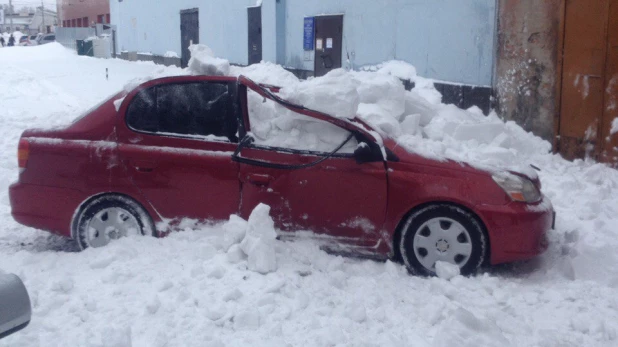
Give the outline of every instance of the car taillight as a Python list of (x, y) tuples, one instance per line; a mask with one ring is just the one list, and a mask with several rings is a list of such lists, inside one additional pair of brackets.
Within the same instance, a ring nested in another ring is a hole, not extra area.
[(30, 151), (29, 150), (29, 144), (28, 140), (24, 139), (20, 139), (18, 147), (18, 164), (20, 172), (23, 172), (26, 168), (27, 163), (29, 156)]

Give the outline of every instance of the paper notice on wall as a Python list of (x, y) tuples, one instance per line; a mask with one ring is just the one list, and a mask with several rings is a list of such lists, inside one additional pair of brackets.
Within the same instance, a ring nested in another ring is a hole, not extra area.
[(317, 39), (316, 42), (316, 49), (319, 50), (323, 49), (323, 40), (321, 39)]
[(326, 48), (328, 49), (332, 49), (333, 47), (333, 38), (327, 38), (326, 43)]

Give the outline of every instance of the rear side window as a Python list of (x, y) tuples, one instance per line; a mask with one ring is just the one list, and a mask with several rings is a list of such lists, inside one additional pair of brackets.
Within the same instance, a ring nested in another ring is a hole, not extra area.
[(236, 135), (238, 124), (234, 112), (232, 101), (227, 84), (221, 83), (201, 83), (193, 83), (162, 85), (142, 91), (134, 98), (127, 112), (127, 123), (130, 128), (136, 131), (169, 135), (215, 136), (226, 137), (232, 141), (237, 141)]

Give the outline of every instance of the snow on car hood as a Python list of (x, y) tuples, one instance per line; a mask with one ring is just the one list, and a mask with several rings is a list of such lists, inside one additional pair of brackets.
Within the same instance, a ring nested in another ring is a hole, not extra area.
[[(333, 70), (325, 76), (302, 81), (278, 65), (267, 63), (253, 65), (249, 67), (231, 67), (232, 75), (244, 75), (259, 82), (281, 86), (280, 97), (310, 108), (341, 118), (359, 117), (370, 125), (383, 137), (391, 138), (408, 152), (438, 161), (457, 161), (488, 172), (511, 171), (523, 174), (533, 179), (537, 178), (536, 172), (531, 166), (536, 155), (550, 153), (551, 144), (527, 132), (513, 122), (504, 122), (493, 112), (487, 117), (476, 107), (465, 110), (441, 102), (442, 95), (435, 89), (432, 81), (416, 76), (414, 67), (404, 62), (390, 62), (376, 67), (374, 71), (359, 71)], [(400, 78), (412, 79), (416, 86), (412, 91), (406, 91)]]

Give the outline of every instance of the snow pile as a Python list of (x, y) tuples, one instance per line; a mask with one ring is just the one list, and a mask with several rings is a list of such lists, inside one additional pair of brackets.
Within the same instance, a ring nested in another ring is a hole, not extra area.
[(269, 215), (270, 211), (270, 207), (260, 203), (253, 211), (249, 218), (245, 236), (240, 244), (240, 248), (248, 257), (248, 267), (250, 270), (264, 274), (276, 271), (277, 267), (275, 252), (275, 243), (277, 236), (274, 226), (274, 222)]
[[(247, 222), (239, 217), (234, 215), (230, 216), (230, 220), (222, 225), (221, 228), (224, 232), (222, 238), (219, 243), (221, 248), (226, 254), (226, 258), (230, 264), (238, 264), (245, 261), (249, 270), (263, 274), (268, 274), (277, 270), (277, 264), (275, 246), (277, 235), (274, 226), (274, 222), (270, 216), (270, 207), (260, 203), (252, 212)], [(215, 274), (214, 277), (220, 277)]]
[(191, 53), (191, 58), (188, 64), (188, 69), (192, 74), (199, 75), (224, 76), (229, 74), (230, 70), (230, 64), (228, 60), (215, 57), (214, 52), (206, 45), (199, 44), (190, 46), (189, 49)]
[[(233, 75), (245, 74), (256, 81), (285, 87), (280, 92), (281, 97), (298, 104), (342, 118), (352, 118), (358, 116), (374, 126), (382, 135), (391, 137), (410, 152), (436, 160), (451, 160), (467, 163), (483, 170), (492, 171), (507, 169), (524, 173), (535, 178), (537, 173), (528, 165), (536, 161), (536, 156), (550, 153), (551, 144), (526, 132), (514, 122), (504, 122), (495, 113), (485, 116), (479, 108), (475, 107), (465, 110), (441, 103), (441, 95), (434, 87), (431, 81), (417, 76), (414, 67), (404, 62), (395, 61), (385, 63), (374, 68), (375, 72), (334, 70), (322, 77), (299, 81), (288, 72), (271, 64), (257, 64), (247, 68), (237, 68), (232, 70)], [(400, 79), (409, 79), (415, 83), (415, 88), (407, 92)]]
[(165, 58), (180, 58), (180, 57), (176, 52), (172, 51), (167, 51), (164, 55)]
[[(325, 346), (348, 345), (403, 346), (490, 345), (537, 346), (616, 346), (618, 339), (618, 255), (618, 171), (590, 161), (569, 162), (546, 152), (549, 145), (512, 123), (504, 123), (495, 116), (483, 117), (476, 109), (465, 111), (435, 102), (429, 85), (420, 88), (417, 76), (415, 92), (404, 92), (404, 112), (398, 116), (388, 115), (397, 122), (378, 121), (386, 109), (395, 110), (402, 105), (388, 95), (370, 100), (373, 88), (357, 85), (359, 108), (375, 108), (370, 116), (383, 134), (401, 132), (396, 140), (440, 157), (462, 157), (483, 163), (485, 150), (520, 163), (531, 161), (540, 166), (544, 193), (551, 198), (557, 213), (556, 230), (549, 233), (550, 247), (544, 255), (530, 262), (492, 268), (482, 275), (469, 278), (442, 272), (442, 278), (411, 277), (403, 266), (389, 261), (384, 263), (325, 254), (314, 241), (272, 242), (272, 231), (264, 209), (249, 223), (234, 215), (223, 224), (182, 222), (182, 231), (161, 239), (137, 236), (120, 240), (103, 249), (91, 249), (77, 253), (73, 242), (18, 225), (11, 217), (7, 189), (17, 176), (16, 149), (20, 133), (26, 128), (57, 126), (71, 121), (80, 113), (120, 90), (124, 84), (166, 75), (187, 74), (186, 70), (159, 67), (150, 62), (131, 62), (80, 57), (56, 44), (35, 47), (0, 49), (0, 108), (0, 242), (0, 269), (20, 275), (29, 290), (35, 318), (27, 329), (0, 341), (0, 346), (85, 346), (175, 347), (180, 346)], [(262, 274), (251, 270), (249, 257), (240, 246), (248, 236), (272, 246), (277, 271)], [(300, 81), (274, 64), (260, 64), (245, 68), (231, 67), (233, 75), (241, 70), (257, 80), (294, 90)], [(392, 71), (379, 76), (347, 72), (367, 84), (395, 90), (397, 80)], [(105, 80), (105, 67), (110, 68), (110, 80)]]
[[(249, 90), (248, 97), (249, 116), (251, 125), (251, 130), (257, 144), (268, 146), (288, 148), (302, 150), (309, 150), (325, 152), (331, 152), (347, 139), (349, 134), (346, 130), (326, 122), (307, 117), (301, 116), (294, 112), (269, 99), (265, 99), (255, 92)], [(355, 149), (357, 144), (355, 139), (351, 139), (339, 153), (352, 153)]]
[(460, 269), (457, 265), (449, 263), (442, 261), (438, 261), (435, 266), (436, 268), (436, 274), (439, 278), (447, 280), (449, 280), (455, 277), (456, 276), (460, 275)]
[(294, 74), (287, 70), (286, 70), (280, 65), (269, 62), (263, 62), (259, 64), (255, 64), (245, 67), (232, 66), (230, 71), (231, 75), (236, 76), (243, 75), (255, 81), (269, 85), (292, 86), (300, 82), (300, 81)]
[(436, 347), (449, 347), (453, 346), (470, 347), (492, 347), (496, 346), (507, 347), (511, 345), (501, 332), (500, 328), (491, 321), (487, 319), (480, 319), (466, 309), (461, 308), (453, 312), (451, 317), (441, 323), (440, 332), (436, 337), (433, 346)]
[(617, 118), (613, 120), (612, 125), (610, 132), (611, 135), (617, 134), (618, 132), (618, 118)]
[[(20, 40), (22, 36), (26, 35), (25, 34), (19, 31), (14, 31), (13, 34), (12, 34), (15, 40), (15, 46), (18, 46)], [(0, 34), (4, 37), (5, 41), (5, 46), (8, 45), (8, 41), (11, 35), (9, 32), (4, 32), (6, 33)], [(2, 48), (1, 45), (0, 48)]]

